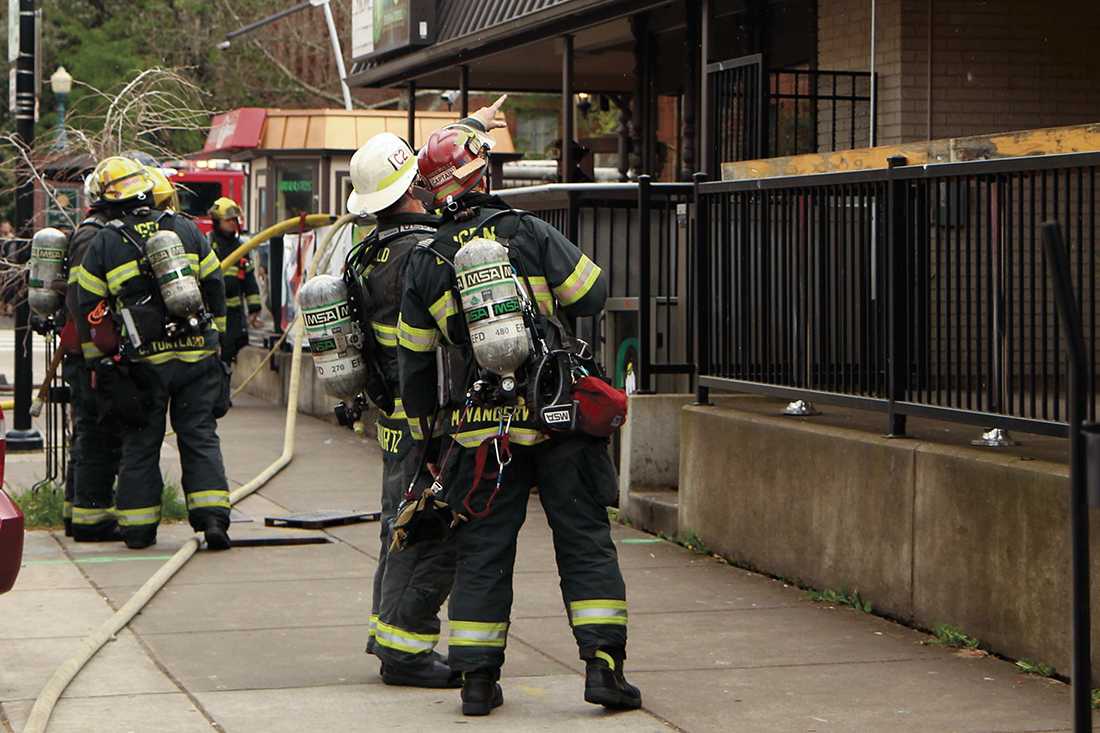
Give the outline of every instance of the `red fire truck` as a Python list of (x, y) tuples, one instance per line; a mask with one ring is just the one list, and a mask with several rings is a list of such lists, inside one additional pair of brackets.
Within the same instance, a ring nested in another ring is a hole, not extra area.
[(214, 201), (223, 196), (231, 198), (243, 207), (244, 187), (245, 176), (242, 171), (229, 168), (214, 168), (180, 167), (170, 179), (177, 187), (180, 199), (180, 209), (194, 218), (204, 234), (209, 234), (212, 228), (212, 223), (207, 213)]

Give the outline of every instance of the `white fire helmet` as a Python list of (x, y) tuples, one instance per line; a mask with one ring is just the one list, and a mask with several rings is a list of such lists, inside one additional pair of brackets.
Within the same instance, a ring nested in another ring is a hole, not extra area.
[(347, 201), (347, 211), (357, 214), (374, 214), (387, 208), (398, 201), (409, 189), (417, 174), (417, 156), (408, 143), (393, 133), (383, 132), (374, 136), (353, 155), (350, 165), (350, 177), (354, 188)]

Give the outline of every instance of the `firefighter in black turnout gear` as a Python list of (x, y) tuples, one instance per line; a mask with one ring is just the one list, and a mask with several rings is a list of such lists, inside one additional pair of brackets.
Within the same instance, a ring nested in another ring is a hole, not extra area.
[[(226, 324), (221, 337), (221, 358), (225, 364), (232, 365), (240, 349), (248, 344), (248, 324), (257, 318), (262, 307), (260, 293), (252, 259), (246, 255), (224, 271), (226, 310)], [(214, 223), (209, 243), (219, 258), (226, 257), (239, 247), (243, 215), (238, 203), (227, 197), (221, 197), (215, 201), (208, 213)]]
[(353, 157), (350, 166), (354, 191), (347, 202), (350, 213), (375, 215), (378, 224), (370, 235), (350, 251), (345, 268), (359, 292), (361, 331), (373, 343), (367, 350), (377, 368), (367, 391), (382, 412), (376, 423), (378, 441), (383, 453), (381, 547), (378, 567), (375, 574), (368, 651), (382, 659), (381, 676), (386, 684), (426, 687), (459, 687), (461, 680), (434, 650), (440, 635), (439, 610), (451, 590), (455, 569), (453, 545), (443, 542), (426, 542), (400, 553), (389, 554), (391, 525), (399, 504), (417, 473), (419, 457), (400, 396), (397, 357), (397, 321), (408, 255), (419, 241), (430, 241), (439, 222), (415, 196), (416, 155), (405, 141), (390, 132), (373, 136)]
[[(121, 454), (120, 426), (112, 418), (100, 416), (91, 384), (92, 364), (99, 355), (92, 342), (79, 344), (79, 335), (75, 334), (77, 351), (66, 354), (62, 367), (64, 379), (69, 386), (74, 417), (73, 440), (70, 457), (70, 477), (72, 485), (71, 533), (76, 542), (107, 541), (121, 539), (114, 513), (114, 484), (118, 471)], [(78, 280), (84, 256), (90, 243), (114, 216), (107, 201), (102, 198), (99, 183), (103, 166), (99, 166), (87, 179), (85, 190), (92, 204), (87, 216), (70, 236), (68, 255), (68, 284), (66, 294), (66, 309), (69, 321), (74, 327), (81, 317)]]
[[(460, 248), (482, 238), (507, 246), (507, 274), (543, 325), (554, 324), (541, 335), (564, 343), (566, 335), (558, 318), (597, 314), (603, 307), (608, 283), (598, 267), (556, 229), (535, 217), (512, 212), (504, 202), (483, 192), (489, 142), (483, 130), (465, 121), (434, 133), (419, 154), (419, 172), (445, 214), (431, 246), (418, 246), (410, 257), (398, 331), (402, 398), (409, 419), (429, 418), (437, 412), (437, 348), (461, 353), (467, 391), (439, 412), (439, 423), (448, 434), (440, 448), (441, 492), (459, 519), (455, 533), (459, 564), (449, 607), (449, 663), (464, 674), (462, 709), (466, 715), (485, 715), (504, 701), (498, 680), (504, 660), (513, 594), (512, 581), (517, 535), (525, 519), (530, 489), (535, 486), (551, 527), (566, 612), (586, 668), (585, 700), (608, 708), (631, 709), (641, 706), (640, 692), (623, 678), (627, 625), (625, 588), (611, 536), (607, 508), (617, 494), (617, 479), (606, 441), (575, 432), (551, 432), (522, 395), (497, 400), (511, 387), (503, 377), (495, 387), (477, 392), (475, 359), (469, 337), (482, 313), (464, 311), (454, 264)], [(465, 280), (467, 289), (480, 295), (485, 291)], [(532, 372), (527, 363), (516, 374)]]
[[(215, 420), (227, 408), (228, 384), (217, 358), (218, 336), (216, 325), (225, 313), (224, 287), (217, 257), (190, 219), (152, 208), (152, 180), (140, 164), (123, 158), (106, 166), (101, 179), (102, 198), (117, 209), (118, 216), (97, 233), (85, 253), (77, 279), (80, 316), (77, 322), (86, 358), (94, 361), (92, 383), (101, 415), (113, 417), (122, 424), (122, 451), (115, 511), (127, 546), (136, 549), (155, 544), (164, 487), (158, 461), (169, 416), (176, 431), (182, 470), (182, 483), (192, 528), (204, 532), (209, 549), (229, 549), (229, 494)], [(121, 335), (118, 354), (103, 353), (94, 331), (104, 326), (109, 318)]]

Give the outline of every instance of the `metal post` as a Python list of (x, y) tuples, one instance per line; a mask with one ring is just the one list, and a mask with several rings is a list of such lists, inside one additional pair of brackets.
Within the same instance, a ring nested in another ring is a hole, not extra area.
[(460, 95), (460, 112), (462, 119), (469, 116), (469, 66), (464, 64), (460, 66), (460, 83), (459, 87)]
[(415, 139), (416, 137), (416, 121), (415, 117), (416, 107), (416, 81), (409, 81), (407, 88), (407, 141), (415, 150), (417, 146)]
[(699, 74), (700, 94), (698, 127), (699, 133), (699, 148), (698, 163), (703, 178), (698, 178), (698, 173), (692, 178), (702, 182), (710, 172), (711, 162), (714, 157), (710, 148), (713, 143), (715, 133), (711, 119), (713, 102), (710, 92), (710, 75), (707, 70), (709, 59), (709, 42), (711, 22), (711, 0), (703, 0), (700, 12), (700, 29)]
[(639, 272), (638, 337), (639, 341), (638, 368), (637, 377), (638, 393), (644, 394), (652, 393), (651, 376), (650, 372), (652, 343), (651, 334), (651, 272), (652, 268), (650, 204), (651, 200), (651, 178), (647, 173), (638, 177), (638, 205), (639, 223), (638, 228), (640, 261)]
[[(907, 312), (908, 292), (906, 237), (907, 229), (907, 182), (891, 176), (888, 183), (889, 231), (887, 238), (888, 286), (888, 399), (888, 436), (893, 437), (904, 437), (906, 433), (906, 416), (897, 412), (895, 408), (896, 402), (904, 400), (907, 386), (908, 366)], [(901, 155), (887, 158), (888, 167), (892, 169), (906, 165), (908, 160)]]
[[(29, 327), (29, 305), (25, 297), (15, 310), (15, 398), (13, 428), (6, 435), (8, 451), (28, 451), (42, 449), (43, 442), (40, 432), (33, 427), (30, 412), (33, 376), (32, 336)], [(28, 152), (34, 143), (34, 133), (36, 97), (35, 80), (35, 0), (19, 0), (19, 53), (16, 63), (16, 130), (19, 142)], [(28, 239), (32, 236), (34, 225), (34, 193), (33, 178), (25, 161), (18, 165), (16, 201), (16, 235)], [(25, 263), (29, 257), (29, 248), (21, 248), (16, 256), (17, 263)]]
[(337, 67), (345, 109), (349, 111), (353, 109), (352, 99), (347, 80), (347, 75), (341, 46), (331, 7), (330, 0), (310, 0), (314, 5), (320, 4), (323, 10)]
[(871, 148), (877, 145), (876, 117), (877, 93), (877, 87), (875, 83), (876, 71), (876, 0), (871, 0), (870, 56), (869, 69), (871, 79), (870, 100), (870, 134), (869, 139)]
[(284, 237), (280, 235), (270, 240), (269, 251), (269, 309), (273, 317), (274, 324), (273, 330), (276, 335), (282, 335), (282, 319), (284, 268)]
[(1053, 280), (1054, 292), (1069, 358), (1070, 516), (1072, 589), (1072, 694), (1074, 733), (1092, 731), (1091, 686), (1091, 655), (1089, 513), (1085, 436), (1082, 431), (1085, 416), (1088, 382), (1086, 349), (1082, 333), (1080, 313), (1074, 296), (1069, 264), (1060, 229), (1056, 223), (1048, 222), (1042, 225), (1044, 252)]
[(700, 377), (704, 375), (710, 364), (709, 345), (710, 324), (709, 320), (712, 310), (710, 291), (710, 269), (708, 260), (706, 208), (700, 187), (708, 179), (704, 172), (696, 172), (693, 176), (693, 195), (695, 215), (695, 246), (694, 279), (697, 294), (695, 306), (697, 310), (696, 322), (697, 340), (694, 361), (696, 365), (696, 404), (703, 405), (711, 404), (709, 398), (709, 388), (702, 385)]
[(574, 76), (573, 37), (565, 34), (562, 38), (562, 53), (563, 57), (562, 72), (562, 94), (561, 105), (562, 125), (560, 163), (561, 167), (560, 178), (563, 183), (571, 183), (574, 179), (575, 162), (573, 156), (574, 120), (574, 106), (573, 102), (574, 92)]

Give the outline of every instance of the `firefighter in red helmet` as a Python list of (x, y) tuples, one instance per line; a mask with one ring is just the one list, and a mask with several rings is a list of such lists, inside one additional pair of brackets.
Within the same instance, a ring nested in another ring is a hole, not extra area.
[[(499, 679), (508, 633), (517, 535), (525, 519), (530, 488), (536, 486), (554, 535), (555, 552), (568, 619), (586, 667), (585, 700), (608, 708), (633, 709), (641, 705), (641, 694), (623, 675), (627, 627), (625, 587), (611, 536), (606, 508), (617, 496), (617, 477), (608, 453), (607, 437), (576, 429), (576, 390), (563, 396), (562, 384), (575, 386), (596, 368), (587, 349), (568, 332), (566, 318), (599, 314), (606, 298), (607, 280), (598, 266), (555, 228), (487, 193), (489, 134), (476, 121), (464, 120), (434, 133), (419, 154), (419, 173), (444, 215), (433, 241), (420, 246), (410, 255), (398, 329), (401, 394), (409, 420), (420, 420), (426, 440), (442, 432), (438, 446), (428, 450), (439, 477), (430, 492), (456, 515), (457, 574), (449, 605), (449, 664), (463, 673), (462, 708), (466, 715), (485, 715), (504, 701)], [(497, 337), (510, 340), (505, 349), (490, 348)], [(510, 363), (491, 363), (491, 354), (503, 354)], [(401, 513), (396, 528), (409, 517)]]

